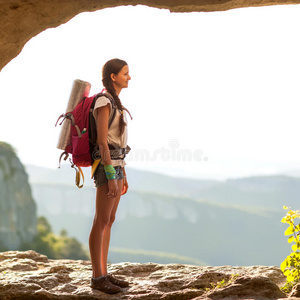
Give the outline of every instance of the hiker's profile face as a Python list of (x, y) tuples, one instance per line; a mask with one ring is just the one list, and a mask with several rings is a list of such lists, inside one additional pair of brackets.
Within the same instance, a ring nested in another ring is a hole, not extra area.
[(119, 89), (126, 88), (128, 87), (128, 83), (131, 78), (129, 74), (129, 69), (128, 65), (125, 65), (116, 76), (116, 74), (111, 74), (111, 77), (116, 88)]

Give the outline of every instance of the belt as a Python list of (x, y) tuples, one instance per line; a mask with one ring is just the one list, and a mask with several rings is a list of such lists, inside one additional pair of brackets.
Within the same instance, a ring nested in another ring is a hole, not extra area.
[[(113, 147), (115, 146), (109, 145), (110, 156), (112, 160), (117, 160), (124, 159), (126, 155), (130, 152), (131, 148), (128, 146), (125, 148)], [(101, 157), (99, 149), (95, 150), (94, 150), (92, 154), (93, 160), (97, 160), (102, 158)]]
[[(113, 146), (109, 145), (110, 147), (110, 152), (111, 159), (124, 159), (126, 155), (130, 152), (131, 148), (128, 146), (125, 148), (116, 148)], [(114, 147), (114, 149), (111, 148), (112, 147)]]

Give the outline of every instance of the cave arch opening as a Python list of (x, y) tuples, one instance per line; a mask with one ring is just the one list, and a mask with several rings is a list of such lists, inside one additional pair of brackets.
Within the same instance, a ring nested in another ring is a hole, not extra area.
[[(258, 174), (272, 174), (289, 170), (296, 171), (300, 146), (295, 138), (299, 124), (297, 119), (298, 77), (299, 61), (296, 55), (300, 51), (296, 36), (298, 24), (299, 6), (287, 6), (240, 9), (225, 12), (172, 14), (168, 11), (140, 6), (106, 9), (91, 13), (83, 13), (58, 28), (47, 30), (28, 42), (21, 54), (4, 68), (0, 74), (0, 81), (4, 102), (1, 119), (1, 126), (10, 129), (3, 133), (3, 139), (15, 146), (23, 162), (56, 167), (58, 154), (55, 148), (59, 130), (54, 128), (55, 118), (65, 109), (73, 79), (79, 78), (91, 82), (95, 93), (99, 88), (101, 66), (108, 58), (119, 57), (128, 61), (133, 79), (130, 88), (124, 92), (123, 97), (134, 116), (131, 143), (133, 149), (148, 151), (150, 161), (138, 161), (134, 156), (130, 162), (133, 166), (156, 171), (163, 165), (164, 172), (178, 176), (221, 179)], [(201, 154), (199, 160), (191, 159), (187, 161), (173, 161), (173, 150)], [(166, 150), (170, 152), (168, 158), (156, 154)], [(43, 137), (43, 146), (47, 151), (40, 151), (40, 137)], [(13, 109), (15, 116), (7, 118), (7, 112)], [(156, 133), (156, 144), (148, 137)], [(286, 20), (281, 24), (278, 19)], [(176, 142), (176, 149), (171, 147)]]

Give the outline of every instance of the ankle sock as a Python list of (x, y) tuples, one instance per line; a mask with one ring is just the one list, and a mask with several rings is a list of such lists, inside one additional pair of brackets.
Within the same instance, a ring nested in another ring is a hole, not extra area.
[(96, 278), (92, 277), (93, 280), (98, 280), (106, 276), (101, 276)]

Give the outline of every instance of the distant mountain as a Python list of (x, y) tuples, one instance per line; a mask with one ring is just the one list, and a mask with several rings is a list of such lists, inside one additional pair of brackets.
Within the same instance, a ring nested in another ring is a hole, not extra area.
[[(282, 208), (283, 204), (297, 209), (300, 190), (300, 179), (283, 176), (253, 177), (223, 181), (225, 182), (183, 179), (127, 168), (130, 186), (130, 190), (122, 199), (112, 233), (110, 260), (114, 262), (127, 260), (142, 262), (149, 261), (169, 263), (173, 262), (192, 263), (215, 265), (279, 265), (290, 251), (284, 233), (286, 226), (280, 222), (285, 213)], [(38, 214), (46, 216), (55, 231), (59, 231), (64, 228), (87, 246), (88, 236), (93, 217), (95, 192), (90, 179), (83, 189), (79, 189), (73, 184), (75, 172), (64, 165), (61, 170), (52, 170), (30, 166), (26, 166), (32, 186), (33, 195), (38, 207)]]
[[(130, 168), (126, 168), (127, 175), (130, 180), (131, 189), (145, 191), (152, 191), (162, 193), (178, 195), (182, 195), (189, 192), (191, 190), (195, 190), (212, 186), (218, 183), (218, 181), (206, 180), (201, 180), (182, 178), (173, 177), (157, 173), (148, 172)], [(30, 181), (33, 183), (49, 183), (69, 185), (74, 185), (75, 170), (71, 168), (69, 163), (63, 163), (60, 168), (52, 169), (30, 165), (26, 165), (26, 169), (30, 177)], [(93, 186), (93, 182), (90, 178), (90, 168), (82, 168), (85, 176), (85, 186)]]
[[(282, 210), (283, 205), (290, 206), (295, 208), (299, 205), (300, 193), (300, 178), (281, 175), (273, 176), (260, 176), (234, 179), (230, 179), (225, 181), (203, 180), (192, 179), (173, 177), (156, 173), (129, 168), (126, 170), (131, 190), (137, 191), (159, 193), (169, 195), (190, 197), (194, 199), (205, 200), (210, 202), (251, 206), (256, 206), (267, 207), (271, 209)], [(45, 183), (49, 184), (74, 186), (75, 172), (68, 164), (62, 164), (61, 169), (52, 169), (44, 168), (28, 165), (26, 167), (31, 183), (38, 184)], [(85, 175), (85, 187), (93, 187), (93, 183), (90, 177), (90, 168), (83, 168)]]
[(36, 203), (35, 203), (31, 193), (31, 189), (28, 181), (28, 177), (22, 164), (12, 146), (4, 142), (0, 142), (0, 251), (11, 250), (17, 249), (25, 242), (31, 242), (34, 238), (37, 232)]

